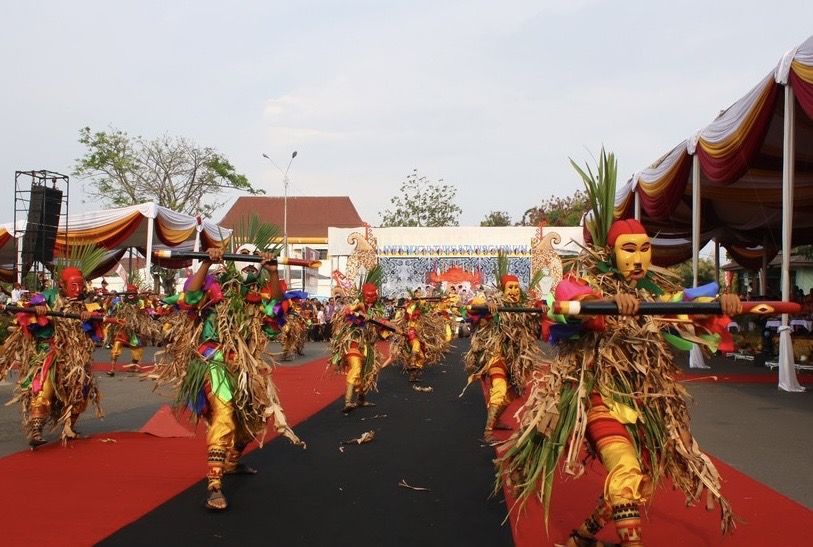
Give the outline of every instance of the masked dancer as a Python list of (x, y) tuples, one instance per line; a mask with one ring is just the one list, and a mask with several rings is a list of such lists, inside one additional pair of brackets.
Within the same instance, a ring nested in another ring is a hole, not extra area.
[[(90, 403), (95, 406), (97, 417), (102, 418), (101, 396), (91, 369), (93, 348), (102, 335), (102, 315), (91, 312), (99, 307), (85, 298), (85, 275), (93, 271), (104, 259), (104, 251), (94, 247), (85, 246), (75, 248), (68, 259), (57, 267), (58, 286), (32, 295), (22, 304), (35, 313), (17, 313), (16, 320), (18, 328), (7, 339), (0, 357), (0, 379), (4, 378), (12, 366), (19, 363), (19, 379), (15, 387), (13, 399), (9, 403), (20, 402), (22, 407), (23, 426), (32, 449), (47, 442), (43, 435), (44, 427), (50, 423), (56, 428), (60, 427), (63, 441), (78, 437), (75, 427), (77, 419)], [(72, 315), (76, 318), (57, 317), (49, 312)]]
[[(520, 427), (507, 443), (498, 464), (498, 476), (509, 484), (521, 502), (533, 495), (540, 499), (547, 515), (554, 475), (561, 464), (565, 472), (578, 478), (584, 471), (582, 446), (601, 461), (607, 472), (603, 490), (593, 513), (575, 528), (565, 543), (570, 546), (600, 545), (594, 535), (612, 520), (622, 546), (643, 546), (640, 511), (663, 478), (669, 478), (691, 504), (699, 502), (703, 491), (707, 491), (706, 506), (717, 500), (722, 508), (722, 530), (727, 533), (733, 526), (730, 505), (721, 495), (721, 481), (717, 470), (690, 432), (686, 389), (676, 380), (678, 369), (669, 346), (685, 349), (692, 343), (702, 343), (714, 349), (721, 341), (716, 322), (707, 318), (636, 316), (641, 301), (688, 300), (710, 291), (682, 291), (667, 271), (651, 267), (652, 245), (642, 225), (637, 220), (613, 220), (615, 158), (602, 150), (598, 179), (578, 168), (597, 204), (586, 221), (588, 244), (573, 261), (571, 273), (555, 287), (556, 301), (614, 300), (620, 315), (570, 318), (549, 312), (544, 329), (545, 338), (557, 349), (549, 370), (535, 372), (527, 401), (519, 411)], [(723, 295), (720, 299), (724, 313), (737, 313), (741, 307), (737, 296)]]
[(183, 292), (164, 301), (177, 307), (177, 311), (167, 319), (166, 350), (158, 355), (155, 372), (151, 376), (159, 382), (179, 387), (177, 403), (207, 421), (207, 495), (205, 505), (210, 510), (221, 511), (227, 508), (227, 500), (223, 492), (223, 476), (229, 474), (255, 474), (255, 470), (240, 462), (241, 454), (252, 439), (262, 445), (266, 432), (266, 420), (272, 420), (276, 431), (297, 445), (302, 443), (288, 425), (271, 378), (273, 362), (268, 360), (267, 342), (279, 335), (288, 305), (282, 298), (274, 250), (259, 251), (270, 248), (271, 237), (260, 237), (257, 233), (266, 233), (253, 224), (252, 232), (247, 237), (255, 242), (242, 245), (237, 254), (261, 256), (263, 262), (230, 262), (217, 273), (209, 273), (212, 266), (221, 262), (224, 250), (213, 248), (193, 276), (187, 281)]

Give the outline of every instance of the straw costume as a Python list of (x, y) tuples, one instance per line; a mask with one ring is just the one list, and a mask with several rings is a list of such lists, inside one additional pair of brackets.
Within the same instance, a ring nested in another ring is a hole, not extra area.
[(286, 293), (286, 297), (291, 303), (285, 322), (278, 339), (282, 347), (282, 360), (288, 360), (292, 359), (297, 355), (304, 355), (304, 348), (307, 336), (308, 327), (304, 317), (300, 314), (301, 302), (303, 299), (307, 299), (307, 293), (300, 291), (296, 291), (291, 293)]
[[(719, 473), (689, 432), (688, 393), (676, 380), (677, 370), (669, 345), (682, 348), (697, 342), (713, 349), (721, 342), (717, 331), (709, 320), (648, 316), (634, 317), (640, 301), (691, 299), (698, 294), (680, 290), (670, 272), (651, 266), (651, 243), (641, 224), (633, 220), (611, 221), (615, 191), (615, 159), (602, 151), (597, 179), (577, 167), (586, 184), (594, 209), (586, 224), (592, 242), (570, 264), (571, 273), (555, 287), (556, 301), (613, 297), (619, 309), (619, 316), (569, 319), (548, 312), (543, 335), (557, 350), (549, 370), (535, 372), (527, 401), (518, 412), (520, 427), (506, 444), (498, 462), (498, 476), (513, 488), (520, 504), (533, 495), (541, 500), (547, 517), (554, 474), (560, 466), (575, 478), (584, 472), (581, 450), (586, 444), (590, 454), (600, 459), (608, 473), (596, 510), (566, 540), (569, 546), (600, 545), (593, 537), (608, 521), (613, 520), (622, 546), (643, 545), (639, 507), (648, 502), (661, 480), (667, 476), (685, 495), (688, 503), (698, 503), (705, 489), (709, 509), (715, 499), (721, 505), (721, 526), (724, 533), (734, 528), (729, 503), (721, 497)], [(736, 313), (739, 300), (726, 294), (720, 299), (724, 309)]]
[[(464, 356), (465, 367), (469, 374), (468, 385), (477, 380), (484, 382), (488, 389), (487, 416), (483, 438), (488, 442), (494, 442), (493, 431), (497, 426), (500, 415), (515, 396), (521, 395), (530, 374), (542, 365), (545, 359), (539, 343), (540, 322), (537, 316), (529, 314), (497, 313), (496, 308), (503, 306), (535, 306), (534, 300), (521, 290), (519, 279), (508, 271), (507, 256), (499, 255), (497, 262), (496, 277), (499, 281), (501, 290), (488, 298), (477, 297), (470, 302), (472, 306), (487, 306), (492, 312), (478, 313), (469, 311), (467, 318), (474, 330), (469, 351)], [(539, 281), (535, 278), (530, 283), (531, 288)]]
[(119, 300), (109, 308), (108, 314), (117, 320), (111, 324), (113, 342), (111, 350), (111, 370), (106, 373), (110, 376), (115, 376), (115, 366), (124, 349), (129, 347), (131, 355), (131, 368), (138, 369), (144, 353), (144, 339), (155, 340), (160, 337), (160, 325), (149, 316), (147, 305), (143, 299), (139, 298), (139, 288), (133, 284), (128, 284), (125, 292)]
[(155, 372), (149, 376), (161, 384), (168, 384), (177, 388), (177, 405), (188, 408), (197, 418), (203, 417), (207, 423), (207, 509), (222, 510), (228, 506), (222, 490), (223, 474), (255, 474), (255, 470), (238, 461), (251, 439), (262, 445), (266, 432), (266, 421), (271, 419), (277, 432), (296, 444), (303, 444), (288, 425), (271, 378), (273, 363), (266, 351), (267, 341), (276, 337), (284, 324), (289, 302), (283, 299), (274, 258), (276, 249), (270, 245), (276, 234), (274, 227), (259, 223), (253, 218), (248, 236), (241, 239), (253, 241), (237, 249), (237, 254), (258, 254), (264, 258), (260, 270), (255, 262), (230, 262), (219, 275), (209, 274), (210, 267), (222, 258), (222, 249), (209, 249), (210, 259), (202, 262), (196, 273), (187, 281), (183, 292), (164, 300), (178, 309), (166, 321), (166, 350), (158, 355)]
[(337, 370), (346, 374), (346, 387), (343, 412), (347, 414), (359, 407), (376, 406), (367, 400), (367, 394), (375, 389), (379, 372), (389, 363), (389, 359), (383, 362), (376, 349), (376, 344), (379, 340), (388, 338), (391, 332), (374, 321), (386, 319), (386, 312), (379, 300), (379, 287), (381, 280), (381, 269), (376, 266), (369, 270), (365, 280), (358, 289), (353, 302), (334, 314), (332, 321), (332, 336), (330, 342), (330, 362)]
[(446, 325), (443, 318), (433, 313), (432, 307), (427, 300), (413, 299), (405, 302), (402, 308), (397, 315), (394, 322), (401, 334), (394, 335), (391, 346), (391, 357), (394, 362), (400, 362), (408, 374), (410, 382), (421, 382), (423, 373), (426, 367), (439, 363), (443, 358), (448, 346), (445, 329)]
[(433, 308), (432, 313), (442, 325), (444, 343), (442, 351), (445, 355), (451, 348), (453, 339), (457, 328), (457, 320), (460, 316), (459, 297), (456, 292), (450, 290), (448, 294), (444, 295)]
[[(32, 449), (47, 442), (43, 437), (44, 427), (50, 423), (54, 429), (61, 426), (61, 437), (63, 441), (76, 438), (75, 422), (90, 403), (95, 406), (97, 419), (102, 417), (101, 396), (91, 369), (94, 343), (102, 337), (101, 319), (92, 319), (92, 313), (100, 306), (85, 300), (85, 276), (94, 270), (104, 258), (104, 250), (89, 246), (73, 248), (69, 257), (56, 267), (58, 286), (33, 295), (24, 306), (37, 308), (37, 314), (18, 313), (16, 319), (18, 327), (7, 339), (0, 357), (0, 379), (4, 378), (12, 366), (19, 364), (19, 378), (12, 398), (6, 405), (21, 402), (24, 430)], [(78, 314), (83, 320), (46, 316), (48, 311)]]

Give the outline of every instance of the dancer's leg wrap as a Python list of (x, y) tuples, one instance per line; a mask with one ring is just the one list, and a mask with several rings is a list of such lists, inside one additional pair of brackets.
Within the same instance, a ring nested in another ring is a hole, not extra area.
[(613, 505), (612, 510), (617, 532), (622, 546), (627, 547), (639, 547), (643, 545), (639, 505), (635, 503), (627, 503), (625, 504)]
[(507, 368), (505, 362), (501, 356), (491, 358), (487, 371), (489, 391), (488, 407), (504, 407), (510, 402), (509, 397), (507, 377)]
[(416, 336), (410, 340), (411, 363), (412, 367), (420, 369), (424, 368), (425, 359), (424, 354), (422, 348), (421, 342)]
[(587, 415), (587, 435), (608, 472), (604, 487), (604, 498), (611, 507), (618, 534), (623, 546), (634, 546), (643, 545), (641, 535), (640, 506), (649, 494), (649, 481), (642, 471), (639, 459), (625, 426), (613, 416), (598, 394), (592, 394), (591, 399), (592, 406)]
[(32, 418), (37, 417), (47, 420), (50, 415), (54, 398), (55, 398), (55, 391), (50, 376), (46, 376), (46, 377), (39, 392), (32, 398), (29, 407), (29, 414)]
[(508, 403), (508, 387), (506, 374), (503, 361), (498, 359), (494, 361), (488, 370), (488, 396), (487, 419), (484, 431), (484, 438), (488, 441), (493, 440), (492, 433), (496, 425), (500, 415)]
[(363, 358), (361, 354), (357, 352), (350, 352), (345, 357), (345, 361), (347, 370), (346, 385), (345, 404), (348, 405), (352, 404), (353, 393), (362, 391), (362, 368)]
[(111, 362), (117, 362), (123, 351), (123, 343), (117, 339), (113, 344), (111, 350)]
[(136, 364), (140, 363), (143, 359), (144, 351), (144, 347), (132, 347), (131, 350), (132, 363)]
[(223, 474), (225, 469), (227, 456), (234, 447), (235, 437), (235, 430), (234, 409), (231, 403), (226, 403), (220, 400), (215, 393), (209, 392), (207, 396), (209, 407), (209, 412), (208, 416), (209, 426), (207, 433), (207, 458), (208, 470), (207, 474), (208, 486), (210, 490), (221, 488)]

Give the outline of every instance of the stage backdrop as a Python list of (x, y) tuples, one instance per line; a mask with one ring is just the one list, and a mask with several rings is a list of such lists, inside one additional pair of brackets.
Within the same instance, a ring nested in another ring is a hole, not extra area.
[[(524, 288), (530, 280), (531, 240), (536, 235), (537, 227), (443, 227), (435, 228), (399, 227), (395, 228), (371, 228), (374, 241), (365, 240), (374, 247), (378, 262), (384, 271), (384, 281), (382, 291), (385, 296), (398, 296), (405, 292), (427, 284), (427, 278), (430, 273), (440, 274), (455, 266), (471, 273), (481, 273), (483, 285), (496, 285), (494, 270), (498, 253), (505, 253), (509, 258), (509, 271), (518, 276)], [(334, 269), (346, 274), (347, 261), (356, 248), (351, 234), (366, 236), (365, 228), (328, 228), (328, 250)], [(558, 232), (562, 241), (554, 247), (561, 255), (576, 254), (583, 242), (581, 227), (551, 227), (544, 230)]]

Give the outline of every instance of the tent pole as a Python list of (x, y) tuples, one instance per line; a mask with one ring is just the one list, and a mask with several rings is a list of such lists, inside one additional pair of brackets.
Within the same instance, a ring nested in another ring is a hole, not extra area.
[(700, 164), (698, 154), (695, 152), (692, 159), (692, 254), (692, 263), (693, 285), (696, 288), (698, 284), (698, 262), (700, 247), (700, 210), (701, 206), (700, 195)]
[[(200, 251), (201, 238), (201, 234), (202, 226), (200, 216), (198, 216), (196, 220), (197, 221), (195, 239), (193, 249), (195, 253)], [(196, 260), (192, 260), (192, 270), (193, 272), (197, 271), (200, 261)]]
[(640, 222), (641, 216), (641, 208), (640, 197), (636, 188), (634, 191), (634, 216), (635, 220), (639, 220)]
[[(789, 83), (785, 86), (784, 102), (783, 177), (782, 257), (782, 270), (781, 274), (782, 288), (782, 301), (790, 301), (790, 259), (792, 243), (793, 197), (795, 168), (794, 164), (795, 156), (795, 127), (794, 96), (792, 88)], [(778, 387), (785, 391), (800, 392), (805, 390), (799, 383), (796, 374), (793, 348), (788, 314), (782, 314), (782, 325), (779, 329), (780, 334), (779, 351), (779, 380)]]
[(714, 243), (715, 255), (714, 253), (715, 276), (715, 281), (719, 283), (720, 281), (720, 246), (719, 242), (715, 237)]
[(152, 285), (154, 285), (154, 283), (151, 271), (152, 265), (153, 242), (154, 230), (154, 225), (155, 217), (148, 217), (146, 251), (146, 259), (145, 263), (146, 271), (145, 280)]
[[(700, 241), (700, 211), (701, 207), (700, 194), (700, 168), (699, 157), (696, 152), (692, 158), (692, 263), (693, 287), (698, 287), (698, 280)], [(689, 354), (689, 364), (690, 368), (699, 369), (706, 369), (710, 368), (705, 362), (702, 352), (697, 344), (693, 344)]]
[(768, 261), (768, 253), (767, 249), (763, 244), (762, 255), (762, 266), (759, 272), (759, 283), (760, 295), (765, 296), (767, 295), (767, 283)]

